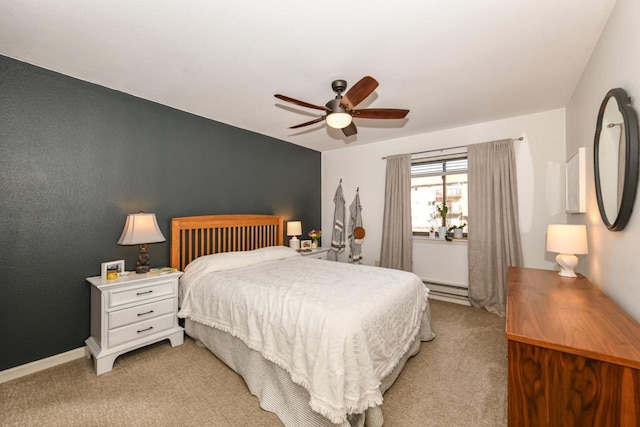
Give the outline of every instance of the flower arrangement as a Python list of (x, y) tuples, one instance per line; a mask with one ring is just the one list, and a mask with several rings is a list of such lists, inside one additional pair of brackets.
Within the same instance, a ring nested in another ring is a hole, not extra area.
[(311, 230), (308, 235), (310, 236), (312, 240), (316, 241), (320, 239), (322, 235), (322, 231), (320, 230)]

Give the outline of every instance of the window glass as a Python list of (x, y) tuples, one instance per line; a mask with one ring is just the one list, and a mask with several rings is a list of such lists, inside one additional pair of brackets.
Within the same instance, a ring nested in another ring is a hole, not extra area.
[[(468, 223), (468, 189), (467, 162), (466, 158), (451, 159), (419, 162), (412, 165), (412, 177), (411, 181), (412, 193), (412, 226), (414, 234), (423, 235), (428, 232), (437, 231), (442, 224), (442, 217), (438, 214), (437, 206), (442, 206), (443, 200), (446, 200), (446, 204), (449, 210), (445, 218), (446, 227), (459, 226)], [(464, 229), (465, 233), (467, 229), (465, 225)]]

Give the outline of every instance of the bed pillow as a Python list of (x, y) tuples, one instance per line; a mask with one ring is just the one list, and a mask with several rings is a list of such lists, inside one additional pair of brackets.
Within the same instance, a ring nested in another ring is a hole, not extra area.
[(271, 246), (249, 251), (242, 251), (213, 254), (200, 257), (188, 264), (182, 277), (183, 281), (188, 280), (191, 276), (195, 276), (212, 272), (228, 270), (239, 268), (271, 261), (280, 260), (301, 255), (296, 250), (283, 246)]

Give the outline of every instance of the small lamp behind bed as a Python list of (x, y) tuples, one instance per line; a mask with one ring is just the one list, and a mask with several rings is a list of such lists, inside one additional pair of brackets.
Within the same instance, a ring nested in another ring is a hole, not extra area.
[(289, 242), (289, 246), (294, 249), (300, 249), (300, 242), (297, 236), (302, 234), (302, 230), (301, 221), (288, 221), (287, 224), (287, 236), (292, 236)]
[(149, 259), (146, 244), (164, 242), (166, 240), (160, 230), (156, 220), (155, 214), (151, 213), (146, 213), (141, 212), (137, 214), (128, 214), (122, 234), (118, 242), (119, 245), (140, 245), (136, 269), (136, 273), (142, 274), (150, 272)]

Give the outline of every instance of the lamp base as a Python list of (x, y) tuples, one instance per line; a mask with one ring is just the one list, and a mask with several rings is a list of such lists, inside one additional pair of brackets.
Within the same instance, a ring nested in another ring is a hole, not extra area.
[(575, 278), (577, 276), (574, 271), (578, 264), (578, 260), (577, 256), (570, 254), (558, 254), (556, 257), (556, 263), (560, 266), (561, 270), (558, 274), (564, 277), (570, 277)]
[(289, 244), (290, 248), (295, 249), (299, 249), (300, 247), (300, 240), (296, 238), (298, 237), (292, 237), (294, 238), (290, 239)]
[(138, 260), (136, 264), (136, 274), (144, 274), (150, 272), (149, 258), (149, 254), (148, 256), (146, 244), (141, 244), (139, 249)]
[(145, 274), (149, 272), (150, 270), (150, 266), (146, 265), (148, 266), (137, 266), (135, 271), (136, 271), (137, 274)]

